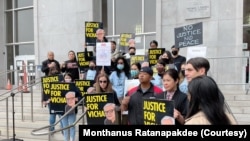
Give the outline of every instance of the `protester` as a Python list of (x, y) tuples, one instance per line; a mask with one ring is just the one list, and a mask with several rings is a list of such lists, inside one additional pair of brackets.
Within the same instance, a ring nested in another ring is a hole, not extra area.
[(171, 48), (173, 60), (174, 63), (177, 68), (178, 71), (180, 71), (181, 65), (183, 62), (186, 62), (186, 57), (181, 55), (179, 55), (179, 51), (180, 49), (176, 47), (175, 46), (174, 44)]
[(71, 49), (68, 53), (68, 57), (69, 59), (63, 63), (61, 64), (61, 68), (62, 72), (69, 73), (72, 75), (72, 81), (76, 80), (74, 79), (79, 79), (79, 66), (78, 61), (77, 61), (75, 52), (72, 50)]
[[(80, 91), (78, 87), (71, 87), (67, 93), (65, 95), (66, 102), (65, 109), (65, 114), (75, 106), (76, 103), (82, 99), (82, 96)], [(71, 111), (66, 115), (64, 115), (64, 116), (61, 121), (63, 126), (61, 127), (64, 128), (68, 126), (73, 124), (76, 120), (76, 116), (78, 112), (78, 108), (76, 106), (75, 109)], [(70, 141), (74, 141), (75, 139), (75, 126), (74, 126), (64, 130), (63, 129), (64, 141), (69, 141), (69, 137), (70, 137)], [(64, 82), (67, 83), (74, 83), (73, 80), (73, 76), (69, 73), (65, 73), (64, 76)], [(68, 136), (69, 135), (71, 136)]]
[(135, 86), (134, 88), (130, 89), (122, 101), (121, 108), (122, 111), (128, 111), (128, 124), (133, 125), (144, 125), (143, 118), (143, 98), (147, 98), (154, 97), (157, 95), (161, 94), (163, 92), (159, 87), (155, 86), (151, 83), (151, 81), (153, 74), (153, 70), (149, 67), (142, 67), (139, 74), (139, 79), (140, 83), (139, 86)]
[(112, 85), (110, 81), (108, 76), (104, 73), (103, 74), (99, 74), (97, 77), (96, 82), (94, 85), (94, 90), (96, 90), (92, 92), (95, 93), (112, 93), (114, 96), (114, 102), (117, 107), (120, 107), (120, 103), (118, 99), (118, 97), (115, 90), (112, 87)]
[(158, 48), (158, 42), (156, 40), (152, 40), (150, 43), (150, 48)]
[(189, 82), (194, 78), (198, 76), (200, 76), (207, 75), (207, 71), (208, 72), (210, 68), (210, 64), (208, 60), (206, 58), (202, 57), (196, 57), (189, 59), (186, 64), (185, 69), (185, 75), (188, 82)]
[(188, 85), (188, 91), (189, 107), (186, 118), (187, 118), (185, 122), (186, 125), (194, 124), (205, 125), (226, 125), (237, 124), (237, 123), (234, 119), (231, 114), (227, 113), (224, 106), (225, 104), (224, 98), (220, 96), (222, 95), (220, 90), (216, 83), (211, 77), (207, 76), (199, 76), (197, 77), (192, 79), (192, 80)]
[(45, 72), (45, 76), (53, 75), (55, 74), (59, 74), (61, 73), (60, 66), (59, 62), (58, 61), (54, 59), (54, 52), (50, 51), (48, 51), (47, 55), (47, 59), (42, 62), (42, 67), (41, 69), (44, 74)]
[(130, 71), (130, 79), (138, 79), (140, 68), (141, 70), (141, 64), (139, 62), (131, 64)]
[(187, 85), (188, 87), (188, 83), (187, 80), (185, 76), (185, 68), (186, 64), (184, 61), (181, 65), (181, 70), (179, 72), (179, 76), (180, 80), (179, 83), (179, 87), (180, 91), (186, 94), (187, 94), (188, 90)]
[(92, 59), (89, 63), (89, 67), (86, 71), (86, 73), (84, 73), (83, 80), (96, 80), (97, 74), (98, 76), (98, 71), (96, 67), (96, 62), (93, 60)]
[(187, 95), (181, 92), (179, 89), (178, 85), (179, 79), (177, 70), (173, 69), (168, 69), (163, 75), (163, 85), (165, 90), (161, 95), (157, 95), (157, 98), (161, 99), (172, 100), (174, 101), (174, 105), (175, 107), (174, 112), (175, 124), (178, 125), (183, 125), (185, 121), (185, 117), (187, 112), (188, 104)]
[(156, 66), (155, 64), (156, 70), (156, 72), (153, 76), (153, 80), (151, 80), (152, 83), (160, 88), (163, 88), (163, 84), (162, 81), (163, 75), (165, 72), (165, 65), (166, 65), (164, 61), (162, 60), (158, 60)]
[(112, 85), (112, 88), (116, 91), (119, 101), (120, 101), (120, 103), (123, 98), (124, 94), (125, 80), (127, 80), (129, 78), (130, 74), (130, 68), (127, 62), (124, 57), (120, 56), (116, 59), (115, 65), (116, 63), (116, 67), (115, 69), (111, 74), (109, 77), (109, 79)]
[[(61, 72), (60, 67), (60, 65), (58, 61), (54, 59), (54, 52), (50, 51), (48, 51), (47, 55), (48, 59), (47, 59), (42, 62), (42, 67), (41, 69), (44, 74), (45, 72), (45, 76), (48, 76), (58, 74)], [(49, 119), (49, 123), (51, 127), (50, 126), (50, 131), (54, 131), (55, 127), (53, 126), (56, 120), (56, 115), (58, 115), (60, 119), (61, 115), (59, 114), (50, 113)], [(47, 95), (43, 94), (42, 102), (45, 107), (48, 106), (49, 112), (50, 110), (50, 97)], [(61, 126), (62, 128), (62, 124), (61, 122)], [(52, 70), (54, 71), (51, 71)]]

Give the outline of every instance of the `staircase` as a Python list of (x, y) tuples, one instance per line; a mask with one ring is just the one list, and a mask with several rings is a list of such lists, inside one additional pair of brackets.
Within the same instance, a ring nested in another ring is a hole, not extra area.
[(250, 93), (246, 94), (246, 92), (244, 91), (236, 91), (222, 90), (223, 93), (225, 97), (226, 101), (235, 117), (238, 122), (238, 124), (245, 125), (250, 125)]
[[(47, 107), (42, 107), (41, 102), (41, 93), (40, 89), (35, 89), (33, 97), (34, 102), (33, 103), (33, 119), (32, 121), (31, 106), (31, 93), (23, 93), (23, 117), (21, 111), (21, 94), (19, 93), (14, 96), (15, 116), (15, 129), (16, 139), (22, 139), (25, 141), (49, 141), (49, 136), (47, 135), (35, 136), (31, 134), (31, 131), (35, 129), (49, 125), (49, 111)], [(250, 94), (246, 95), (244, 91), (241, 92), (237, 91), (238, 92), (231, 91), (221, 90), (225, 96), (227, 103), (229, 106), (239, 124), (250, 124)], [(2, 100), (0, 103), (1, 108), (0, 109), (0, 141), (7, 139), (7, 124), (6, 117), (7, 119), (6, 110), (6, 100)], [(8, 100), (8, 105), (9, 133), (9, 139), (13, 138), (13, 134), (12, 101), (12, 96)], [(51, 141), (63, 141), (63, 136), (61, 132), (57, 132), (51, 137)], [(78, 141), (78, 124), (76, 127), (76, 141)], [(6, 90), (0, 90), (0, 94), (6, 92)], [(56, 125), (56, 129), (59, 129), (60, 124)], [(79, 108), (79, 114), (83, 111)], [(2, 99), (8, 95), (0, 97)], [(47, 130), (43, 130), (42, 132), (47, 132)], [(57, 120), (59, 119), (57, 116)]]
[[(32, 120), (31, 105), (31, 93), (23, 93), (23, 115), (20, 113), (22, 113), (21, 104), (21, 93), (17, 93), (14, 97), (15, 115), (15, 129), (15, 135), (16, 133), (15, 139), (21, 139), (25, 141), (49, 141), (49, 135), (42, 135), (36, 136), (31, 134), (31, 131), (35, 129), (49, 125), (49, 112), (48, 107), (42, 107), (41, 100), (41, 91), (39, 90), (34, 90), (33, 93), (33, 118)], [(8, 100), (8, 117), (9, 121), (6, 120), (7, 116), (6, 111), (6, 100), (0, 101), (0, 106), (4, 108), (0, 108), (0, 141), (3, 140), (7, 139), (9, 133), (9, 139), (13, 139), (13, 121), (12, 102), (12, 98), (11, 96)], [(53, 134), (50, 139), (52, 141), (63, 141), (63, 136), (61, 132), (56, 132), (58, 133)], [(78, 124), (76, 127), (76, 141), (78, 141)], [(41, 131), (38, 131), (38, 133), (45, 132), (49, 132), (47, 131), (49, 130), (45, 129)], [(9, 132), (8, 134), (7, 132), (7, 122), (9, 122)], [(54, 128), (56, 129), (60, 129), (60, 123)], [(0, 94), (1, 94), (7, 91), (5, 90), (0, 90)], [(56, 120), (58, 121), (59, 117), (57, 115)], [(78, 109), (79, 113), (83, 110)], [(5, 97), (8, 95), (0, 97), (1, 98)]]

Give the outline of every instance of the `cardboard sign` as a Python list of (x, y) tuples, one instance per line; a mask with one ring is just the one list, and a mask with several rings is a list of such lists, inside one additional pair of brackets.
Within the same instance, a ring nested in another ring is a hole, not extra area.
[(187, 55), (186, 59), (189, 60), (190, 58), (199, 57), (204, 57), (205, 58), (206, 57), (206, 53), (207, 47), (201, 46), (198, 46), (194, 47), (188, 47), (187, 50)]
[(119, 43), (119, 47), (121, 48), (119, 48), (121, 52), (127, 52), (130, 45), (131, 46), (135, 47), (135, 34), (133, 33), (122, 33), (120, 34)]
[(75, 80), (75, 84), (77, 88), (78, 87), (82, 95), (83, 98), (84, 96), (87, 92), (87, 90), (89, 87), (93, 87), (93, 84), (96, 82), (92, 80)]
[(90, 125), (104, 125), (104, 121), (106, 117), (103, 108), (107, 103), (114, 103), (114, 94), (112, 93), (97, 93), (93, 94), (85, 94), (84, 104), (85, 102), (87, 109), (87, 124)]
[(134, 63), (143, 62), (145, 60), (145, 56), (143, 55), (131, 55), (130, 58), (130, 65), (132, 65)]
[(163, 53), (165, 50), (165, 48), (152, 48), (154, 49), (151, 48), (149, 49), (148, 50), (148, 55), (149, 65), (151, 66), (156, 65), (159, 58)]
[[(84, 71), (85, 69), (89, 67), (89, 61), (86, 61), (85, 58), (84, 52), (77, 52), (77, 58), (79, 65), (80, 71)], [(93, 56), (93, 52), (91, 51), (89, 51), (88, 54), (88, 56)]]
[[(144, 121), (144, 125), (160, 125), (165, 123), (161, 123), (161, 120), (166, 116), (173, 117), (174, 109), (174, 101), (170, 101), (161, 99), (143, 99), (143, 109)], [(172, 124), (176, 124), (174, 123), (169, 123)]]
[(53, 75), (51, 76), (45, 76), (41, 77), (41, 81), (43, 93), (43, 97), (48, 97), (49, 99), (50, 95), (50, 83), (53, 82), (60, 82), (64, 80), (63, 77), (63, 75)]
[(65, 112), (65, 107), (67, 102), (66, 101), (65, 94), (70, 91), (74, 91), (76, 86), (75, 87), (75, 83), (56, 82), (52, 82), (51, 84), (50, 82), (50, 113), (53, 114), (64, 114)]
[(191, 46), (195, 46), (198, 45), (203, 44), (203, 26), (202, 22), (194, 24), (193, 24), (181, 27), (175, 28), (175, 47), (179, 48)]
[(88, 47), (89, 46), (95, 46), (96, 44), (96, 30), (99, 29), (103, 29), (103, 23), (101, 22), (94, 22), (86, 21), (85, 24), (85, 41)]
[(111, 66), (111, 43), (109, 42), (104, 42), (100, 43), (97, 43), (96, 46), (96, 65), (99, 66)]
[(125, 80), (124, 91), (124, 97), (130, 89), (139, 85), (140, 84), (139, 79), (133, 79), (131, 80)]

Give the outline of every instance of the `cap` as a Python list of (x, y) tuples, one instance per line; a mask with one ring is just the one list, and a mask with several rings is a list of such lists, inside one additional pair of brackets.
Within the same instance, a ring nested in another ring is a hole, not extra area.
[(152, 76), (153, 76), (153, 70), (149, 67), (145, 67), (141, 68), (140, 72), (145, 72)]

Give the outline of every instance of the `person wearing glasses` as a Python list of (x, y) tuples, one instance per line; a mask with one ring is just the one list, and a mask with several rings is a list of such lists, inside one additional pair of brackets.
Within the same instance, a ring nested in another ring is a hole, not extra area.
[(113, 103), (109, 103), (105, 104), (103, 108), (105, 114), (105, 118), (106, 117), (104, 121), (104, 125), (117, 125), (119, 124), (118, 115), (116, 111), (116, 105)]
[(117, 96), (116, 92), (113, 90), (112, 85), (107, 74), (103, 73), (102, 73), (98, 75), (96, 81), (96, 83), (94, 85), (94, 90), (90, 93), (113, 93), (114, 95), (114, 101), (115, 105), (119, 107), (120, 105), (120, 103)]

